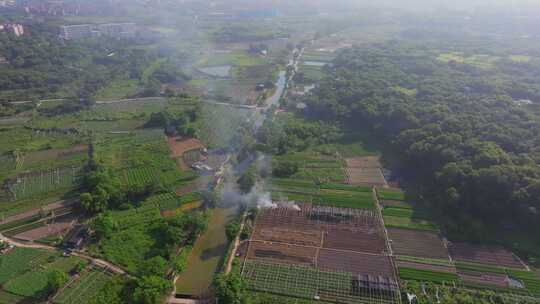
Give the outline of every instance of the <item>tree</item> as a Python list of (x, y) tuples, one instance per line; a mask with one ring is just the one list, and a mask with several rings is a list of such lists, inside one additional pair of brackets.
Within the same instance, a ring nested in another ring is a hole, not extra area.
[(298, 172), (298, 165), (296, 162), (286, 161), (281, 161), (277, 163), (277, 164), (272, 170), (272, 175), (276, 177), (283, 178), (287, 178), (293, 175)]
[(249, 193), (255, 184), (256, 182), (256, 177), (252, 170), (249, 170), (243, 174), (238, 180), (237, 182), (241, 191), (244, 193)]
[(138, 273), (140, 277), (149, 276), (156, 276), (161, 277), (164, 275), (168, 265), (167, 261), (162, 257), (160, 256), (155, 256), (151, 258), (144, 261), (139, 267)]
[(99, 214), (93, 221), (92, 227), (96, 235), (99, 239), (109, 237), (117, 228), (117, 224), (113, 216), (107, 213), (103, 214)]
[(204, 207), (207, 208), (214, 208), (218, 206), (219, 200), (217, 193), (215, 191), (207, 190), (202, 190), (200, 194), (201, 194)]
[(216, 290), (216, 295), (220, 304), (246, 304), (245, 288), (245, 284), (242, 278), (237, 272), (232, 272), (226, 275), (224, 274), (219, 274), (216, 278), (214, 283)]
[(68, 280), (69, 278), (67, 274), (66, 273), (59, 270), (51, 270), (47, 275), (47, 284), (46, 289), (48, 293), (48, 294), (52, 294), (59, 290)]
[(136, 281), (136, 286), (133, 292), (133, 299), (135, 303), (146, 304), (156, 304), (161, 303), (166, 293), (170, 290), (172, 286), (170, 281), (165, 279), (158, 276), (144, 276)]
[(229, 241), (231, 241), (235, 239), (238, 234), (240, 230), (240, 223), (237, 221), (233, 221), (226, 226), (226, 234)]

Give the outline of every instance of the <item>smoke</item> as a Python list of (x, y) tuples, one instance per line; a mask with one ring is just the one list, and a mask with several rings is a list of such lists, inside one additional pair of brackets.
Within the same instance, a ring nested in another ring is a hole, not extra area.
[(276, 201), (272, 200), (271, 193), (263, 190), (262, 184), (256, 184), (249, 193), (243, 194), (238, 191), (236, 185), (232, 183), (226, 183), (222, 189), (221, 194), (221, 204), (228, 207), (237, 205), (249, 208), (255, 207), (261, 209), (267, 209), (284, 208), (301, 211), (300, 206), (293, 201), (290, 201), (283, 197)]

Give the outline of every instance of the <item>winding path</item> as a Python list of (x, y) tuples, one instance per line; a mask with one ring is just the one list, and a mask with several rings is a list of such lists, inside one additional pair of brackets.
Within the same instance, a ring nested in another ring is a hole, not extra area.
[[(127, 272), (118, 266), (104, 260), (98, 258), (92, 257), (80, 252), (74, 251), (70, 254), (90, 261), (95, 265), (99, 267), (107, 269), (114, 273), (122, 275), (126, 275), (131, 276)], [(1, 240), (9, 244), (17, 247), (38, 249), (42, 249), (52, 251), (59, 251), (59, 249), (55, 247), (41, 244), (28, 243), (17, 241), (7, 237), (0, 233), (0, 240)]]

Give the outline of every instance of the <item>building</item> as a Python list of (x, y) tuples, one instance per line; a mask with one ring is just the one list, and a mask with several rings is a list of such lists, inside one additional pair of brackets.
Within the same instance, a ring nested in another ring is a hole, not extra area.
[(62, 26), (61, 33), (61, 37), (66, 40), (82, 39), (87, 38), (103, 36), (111, 37), (116, 38), (131, 38), (135, 37), (137, 30), (136, 23), (109, 23), (107, 24), (100, 24), (96, 25), (88, 24), (76, 25)]
[(24, 27), (22, 24), (11, 23), (7, 23), (5, 24), (0, 24), (0, 31), (11, 31), (14, 35), (18, 37), (24, 35), (25, 32)]

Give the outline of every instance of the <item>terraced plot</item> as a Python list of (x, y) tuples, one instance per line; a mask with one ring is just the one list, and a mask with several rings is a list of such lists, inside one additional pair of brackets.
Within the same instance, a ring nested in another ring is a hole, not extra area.
[(389, 228), (387, 230), (393, 252), (397, 255), (403, 255), (417, 257), (436, 259), (449, 259), (449, 255), (448, 251), (439, 235), (436, 233), (403, 229)]
[(80, 277), (76, 278), (61, 292), (59, 294), (53, 301), (53, 303), (62, 304), (85, 304), (111, 280), (111, 277), (108, 273), (101, 269), (91, 269), (83, 272)]
[(61, 189), (74, 187), (78, 184), (81, 168), (60, 168), (52, 170), (21, 175), (17, 177), (13, 183), (9, 185), (9, 190), (15, 200), (19, 200), (29, 198), (46, 193), (56, 191)]
[(353, 185), (376, 186), (382, 187), (387, 185), (386, 181), (382, 172), (382, 167), (379, 161), (379, 157), (375, 156), (367, 156), (361, 157), (349, 158), (345, 159), (347, 166), (346, 170), (347, 176), (347, 182)]

